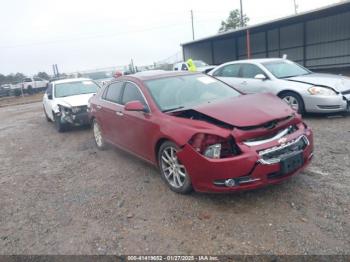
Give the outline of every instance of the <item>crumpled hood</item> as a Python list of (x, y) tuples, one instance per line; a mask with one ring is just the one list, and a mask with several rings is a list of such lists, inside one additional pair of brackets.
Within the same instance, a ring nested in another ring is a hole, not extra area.
[(88, 105), (88, 101), (94, 94), (92, 93), (90, 94), (84, 94), (72, 96), (64, 97), (60, 98), (56, 98), (56, 103), (63, 106), (69, 107), (84, 106)]
[(262, 125), (274, 120), (283, 119), (291, 115), (295, 112), (288, 105), (275, 95), (266, 93), (264, 94), (260, 94), (244, 95), (206, 104), (193, 107), (193, 110), (201, 113), (236, 127), (249, 127)]
[(350, 90), (350, 78), (348, 77), (337, 75), (331, 74), (317, 73), (313, 73), (311, 74), (294, 77), (292, 77), (285, 80), (301, 82), (308, 84), (331, 87), (332, 88), (339, 92)]

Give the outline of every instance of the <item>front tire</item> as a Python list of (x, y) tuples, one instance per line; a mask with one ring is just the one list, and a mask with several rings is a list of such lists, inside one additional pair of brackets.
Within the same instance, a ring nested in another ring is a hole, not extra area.
[(177, 145), (173, 142), (167, 141), (162, 144), (158, 152), (158, 162), (162, 178), (167, 184), (171, 190), (177, 193), (185, 194), (189, 193), (193, 190), (190, 177), (187, 172), (185, 167), (178, 159), (176, 154), (179, 149)]
[(63, 124), (61, 121), (61, 120), (60, 116), (56, 115), (55, 116), (55, 126), (57, 130), (57, 131), (61, 133), (66, 131), (67, 129), (67, 124)]
[(107, 144), (103, 138), (100, 126), (99, 125), (96, 120), (97, 119), (93, 119), (92, 125), (94, 137), (95, 143), (98, 149), (101, 150), (105, 150), (107, 148)]
[(304, 102), (303, 101), (301, 97), (297, 93), (291, 92), (285, 92), (279, 95), (279, 97), (285, 102), (294, 110), (298, 113), (300, 114), (304, 114), (305, 112)]

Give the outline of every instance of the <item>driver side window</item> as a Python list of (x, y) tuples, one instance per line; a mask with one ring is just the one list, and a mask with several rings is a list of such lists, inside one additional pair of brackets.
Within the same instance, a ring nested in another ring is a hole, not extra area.
[(258, 66), (251, 64), (245, 64), (241, 66), (241, 77), (244, 78), (251, 78), (251, 79), (255, 78), (256, 75), (261, 74), (265, 75), (265, 74)]
[(147, 106), (146, 102), (139, 89), (135, 84), (128, 82), (126, 82), (122, 98), (122, 104), (124, 105), (129, 102), (132, 101), (139, 101), (145, 106)]
[(51, 95), (52, 97), (52, 92), (53, 86), (52, 88), (52, 84), (51, 82), (48, 86), (47, 91), (46, 89), (46, 93), (49, 97)]

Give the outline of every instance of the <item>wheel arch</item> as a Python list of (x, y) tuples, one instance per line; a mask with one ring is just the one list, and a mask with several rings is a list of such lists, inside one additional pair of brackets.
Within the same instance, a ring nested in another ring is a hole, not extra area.
[(305, 111), (305, 102), (301, 94), (298, 92), (294, 90), (288, 89), (284, 89), (286, 90), (283, 90), (278, 93), (277, 92), (277, 96), (281, 98), (282, 95), (286, 93), (292, 93), (298, 96), (302, 103), (302, 112), (300, 113), (304, 113)]
[(279, 92), (277, 94), (278, 97), (281, 97), (282, 94), (289, 93), (294, 93), (299, 96), (302, 101), (304, 102), (304, 101), (300, 93), (294, 90), (290, 89), (284, 89), (286, 90), (282, 90)]
[(158, 160), (158, 156), (159, 150), (161, 146), (163, 143), (168, 141), (177, 144), (175, 141), (167, 137), (161, 137), (163, 138), (159, 138), (155, 144), (154, 149), (154, 156), (156, 161), (155, 161), (157, 166), (159, 166)]

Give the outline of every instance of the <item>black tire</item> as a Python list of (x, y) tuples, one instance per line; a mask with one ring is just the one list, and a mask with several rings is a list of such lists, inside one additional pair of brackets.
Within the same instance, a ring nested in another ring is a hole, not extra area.
[(68, 128), (67, 124), (65, 124), (61, 123), (60, 116), (55, 115), (55, 126), (58, 132), (62, 133), (63, 132), (67, 131), (67, 126)]
[[(184, 179), (182, 186), (175, 186), (168, 180), (171, 180), (169, 174), (168, 175), (169, 179), (167, 177), (164, 164), (165, 165), (167, 165), (164, 161), (162, 157), (165, 153), (163, 152), (172, 148), (176, 151), (180, 148), (174, 143), (170, 141), (165, 141), (160, 147), (158, 153), (158, 163), (162, 179), (163, 179), (171, 190), (177, 193), (183, 194), (187, 194), (194, 190), (192, 186), (190, 177), (186, 170), (184, 168), (182, 169), (186, 172), (180, 171), (186, 175), (182, 178)], [(178, 161), (177, 157), (175, 161), (175, 162), (179, 164), (180, 166), (184, 166)], [(175, 179), (176, 180), (172, 174), (173, 181), (176, 185)]]
[(31, 95), (32, 93), (33, 95), (34, 91), (32, 87), (33, 86), (28, 86), (27, 89), (27, 93)]
[(298, 109), (296, 111), (300, 114), (304, 114), (305, 112), (305, 108), (303, 100), (300, 95), (294, 92), (288, 91), (286, 92), (282, 92), (284, 93), (279, 94), (279, 97), (284, 100), (289, 97), (295, 99), (295, 100), (298, 104)]
[[(101, 129), (100, 126), (96, 120), (97, 119), (93, 119), (92, 123), (92, 127), (93, 131), (94, 139), (96, 145), (99, 150), (106, 150), (107, 148), (107, 144), (102, 135)], [(99, 138), (98, 136), (98, 132), (100, 136)]]
[(47, 122), (51, 122), (52, 121), (48, 116), (44, 107), (43, 108), (44, 114), (47, 121)]

